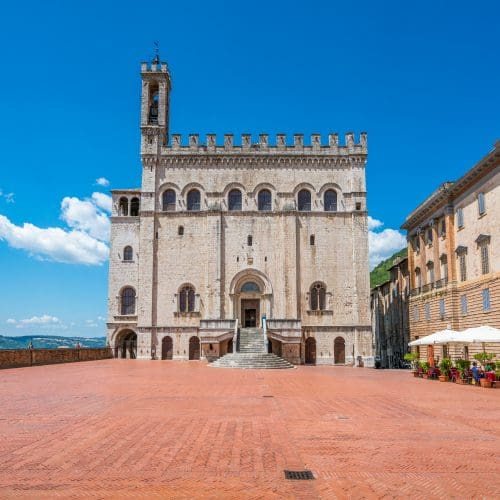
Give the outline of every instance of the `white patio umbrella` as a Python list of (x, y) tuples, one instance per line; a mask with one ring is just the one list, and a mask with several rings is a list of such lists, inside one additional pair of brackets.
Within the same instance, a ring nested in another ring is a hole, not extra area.
[(455, 332), (457, 335), (453, 335), (449, 342), (460, 343), (500, 343), (500, 329), (495, 328), (487, 325), (482, 325), (484, 326), (475, 327), (467, 329), (461, 332)]
[(408, 344), (410, 346), (428, 345), (441, 344), (446, 344), (450, 341), (449, 339), (453, 338), (459, 334), (459, 332), (449, 329), (444, 329), (446, 330), (439, 331), (427, 336), (417, 339), (413, 341)]

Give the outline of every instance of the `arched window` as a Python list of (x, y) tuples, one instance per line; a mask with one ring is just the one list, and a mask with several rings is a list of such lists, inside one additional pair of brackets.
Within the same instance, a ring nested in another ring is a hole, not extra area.
[(327, 211), (333, 211), (333, 212), (337, 211), (337, 194), (335, 190), (331, 189), (328, 189), (324, 194), (324, 210)]
[(138, 216), (139, 214), (140, 203), (139, 198), (135, 197), (133, 198), (132, 199), (130, 205), (130, 215), (133, 216)]
[(135, 315), (135, 303), (136, 297), (134, 288), (127, 287), (122, 290), (121, 297), (121, 315)]
[(320, 283), (316, 283), (311, 286), (310, 292), (310, 311), (326, 310), (326, 289), (324, 285)]
[(132, 261), (133, 259), (133, 250), (131, 246), (127, 246), (124, 248), (123, 255), (123, 260), (126, 261)]
[(119, 201), (119, 215), (122, 216), (128, 216), (128, 200), (126, 197), (122, 197)]
[(195, 312), (195, 291), (193, 287), (189, 285), (185, 285), (180, 291), (179, 296), (179, 312)]
[(150, 105), (149, 114), (149, 124), (158, 124), (158, 117), (159, 99), (158, 92), (154, 92), (152, 100)]
[(264, 189), (258, 192), (258, 210), (261, 211), (271, 211), (272, 209), (272, 196), (270, 191), (266, 189)]
[(176, 209), (176, 195), (175, 191), (171, 189), (168, 189), (163, 193), (162, 198), (162, 207), (163, 211), (175, 211)]
[(200, 209), (200, 193), (197, 189), (193, 189), (187, 193), (187, 210), (190, 211), (199, 211)]
[(228, 209), (231, 211), (238, 211), (242, 209), (242, 196), (241, 192), (237, 189), (234, 189), (229, 192), (228, 197)]
[(253, 282), (247, 282), (243, 284), (241, 288), (241, 292), (260, 292), (260, 289), (257, 283)]
[(304, 189), (298, 192), (298, 210), (301, 211), (311, 211), (311, 195), (310, 191)]
[(415, 278), (416, 286), (419, 290), (421, 288), (422, 284), (422, 280), (420, 268), (416, 267), (418, 268), (415, 268)]

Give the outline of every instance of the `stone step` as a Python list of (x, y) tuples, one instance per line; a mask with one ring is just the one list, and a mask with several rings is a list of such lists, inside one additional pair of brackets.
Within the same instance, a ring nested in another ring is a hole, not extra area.
[(243, 353), (229, 353), (210, 364), (210, 366), (220, 368), (260, 369), (284, 369), (293, 368), (293, 365), (287, 361), (273, 354), (267, 353)]

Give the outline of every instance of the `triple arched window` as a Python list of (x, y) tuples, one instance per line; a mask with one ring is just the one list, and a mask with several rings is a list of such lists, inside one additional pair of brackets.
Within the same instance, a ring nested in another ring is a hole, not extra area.
[(190, 211), (199, 211), (201, 207), (201, 198), (200, 191), (196, 189), (193, 189), (188, 192), (187, 197), (187, 210)]
[(186, 285), (181, 288), (179, 293), (178, 300), (178, 304), (179, 312), (195, 312), (195, 289), (190, 285)]
[(133, 259), (133, 250), (131, 246), (126, 246), (123, 251), (123, 260), (126, 261), (132, 261)]
[(135, 307), (136, 297), (135, 290), (131, 287), (125, 287), (121, 293), (121, 315), (135, 315)]
[(306, 189), (302, 189), (298, 194), (297, 203), (299, 212), (300, 211), (311, 211), (311, 195), (310, 191)]
[(228, 197), (228, 210), (233, 211), (238, 211), (242, 210), (242, 195), (240, 190), (236, 189), (233, 189), (229, 192)]
[(310, 291), (310, 311), (321, 311), (326, 310), (326, 287), (321, 283), (316, 283), (311, 286)]
[(162, 198), (162, 210), (165, 211), (175, 211), (176, 209), (176, 194), (174, 190), (172, 189), (168, 189), (163, 193)]

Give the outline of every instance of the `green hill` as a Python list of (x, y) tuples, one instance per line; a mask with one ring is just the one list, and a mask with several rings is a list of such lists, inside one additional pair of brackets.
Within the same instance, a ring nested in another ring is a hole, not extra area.
[(45, 335), (35, 335), (12, 337), (0, 335), (0, 349), (26, 349), (31, 340), (33, 344), (33, 347), (37, 349), (42, 348), (50, 348), (52, 349), (62, 347), (72, 348), (78, 343), (79, 343), (81, 347), (106, 347), (106, 338), (104, 337), (87, 338), (83, 337), (68, 337)]
[(371, 271), (370, 276), (370, 287), (373, 288), (387, 281), (390, 277), (389, 268), (392, 267), (394, 259), (398, 257), (407, 257), (407, 248), (405, 247), (384, 261), (379, 264)]

